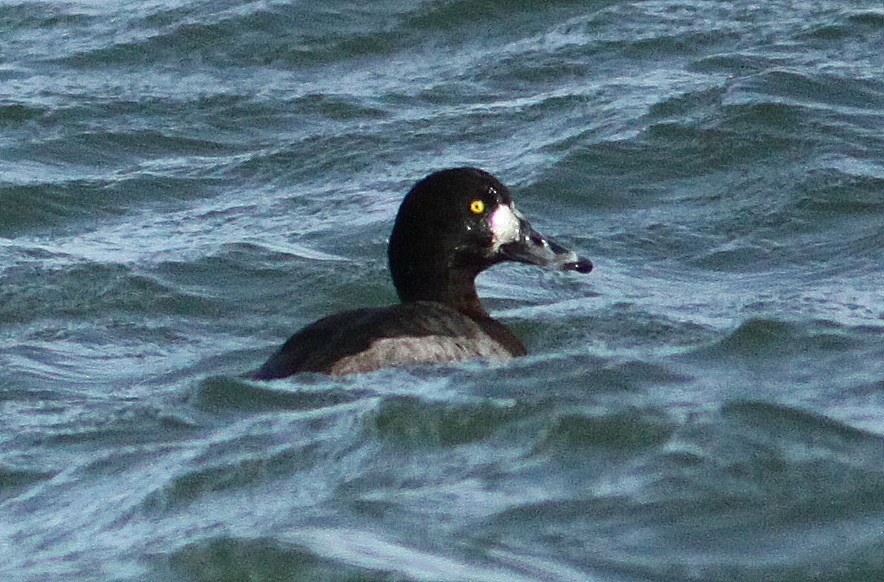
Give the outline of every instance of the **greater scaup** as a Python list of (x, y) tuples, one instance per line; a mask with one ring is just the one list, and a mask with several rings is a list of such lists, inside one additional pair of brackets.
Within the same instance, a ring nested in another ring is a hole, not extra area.
[(421, 362), (443, 362), (479, 358), (498, 359), (526, 355), (524, 344), (503, 324), (491, 318), (479, 303), (474, 280), (480, 272), (502, 261), (524, 262), (548, 268), (589, 273), (593, 264), (536, 232), (514, 206), (509, 189), (487, 171), (466, 167), (438, 171), (417, 182), (403, 200), (397, 215), (388, 247), (389, 268), (401, 303), (393, 306), (350, 310), (320, 319), (293, 335), (252, 377), (256, 379), (275, 379), (301, 372), (347, 374)]

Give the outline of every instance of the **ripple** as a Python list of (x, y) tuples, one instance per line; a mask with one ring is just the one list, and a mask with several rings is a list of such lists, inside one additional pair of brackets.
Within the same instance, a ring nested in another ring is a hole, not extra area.
[(217, 306), (213, 300), (170, 288), (151, 276), (142, 274), (124, 266), (89, 262), (75, 262), (64, 268), (52, 268), (46, 264), (11, 267), (5, 271), (6, 283), (0, 292), (0, 321), (13, 322), (26, 322), (50, 316), (85, 318), (91, 316), (105, 316), (120, 312), (180, 315), (209, 315), (217, 313)]
[[(378, 14), (367, 7), (346, 9), (337, 12), (284, 5), (265, 7), (254, 4), (214, 12), (201, 9), (187, 15), (176, 9), (158, 11), (143, 18), (137, 14), (130, 15), (133, 28), (140, 31), (122, 40), (77, 51), (60, 59), (62, 63), (79, 67), (104, 67), (109, 64), (126, 65), (143, 65), (164, 62), (198, 61), (223, 66), (243, 66), (286, 65), (307, 66), (338, 61), (342, 59), (389, 53), (402, 42), (402, 30), (388, 31), (389, 13)], [(248, 29), (249, 35), (239, 34)]]
[(380, 407), (374, 414), (370, 422), (379, 439), (413, 447), (454, 447), (469, 443), (480, 442), (493, 437), (522, 420), (537, 413), (533, 406), (507, 403), (480, 402), (473, 404), (458, 404), (428, 401), (415, 397), (389, 397), (384, 399)]
[[(316, 389), (304, 388), (296, 390), (280, 387), (269, 387), (224, 377), (211, 377), (200, 382), (196, 390), (190, 398), (191, 404), (202, 410), (215, 413), (224, 412), (252, 412), (276, 410), (314, 410), (341, 405), (365, 397), (363, 391), (353, 391), (346, 389), (323, 386), (324, 377), (316, 378), (319, 385)], [(308, 381), (305, 377), (300, 377), (301, 382)]]
[(804, 195), (798, 206), (801, 210), (811, 213), (816, 219), (828, 221), (837, 216), (865, 216), (871, 218), (884, 216), (884, 176), (853, 175), (836, 169), (822, 169), (810, 172), (797, 186)]
[[(741, 423), (754, 432), (754, 437), (763, 437), (780, 446), (797, 445), (806, 448), (805, 453), (817, 448), (839, 462), (849, 462), (854, 454), (862, 467), (873, 467), (878, 457), (884, 460), (884, 437), (855, 428), (822, 415), (792, 407), (761, 401), (736, 401), (727, 403), (720, 412), (726, 420)], [(797, 460), (804, 456), (792, 454), (790, 458)]]
[(0, 102), (0, 125), (7, 126), (12, 126), (38, 118), (45, 114), (46, 109), (21, 103), (4, 103)]
[(155, 558), (156, 572), (164, 574), (170, 572), (176, 577), (184, 576), (201, 580), (281, 579), (382, 582), (405, 580), (467, 580), (483, 582), (505, 579), (515, 582), (525, 582), (536, 578), (521, 575), (518, 571), (478, 566), (467, 560), (455, 560), (412, 547), (408, 544), (386, 540), (372, 532), (353, 529), (325, 527), (310, 527), (282, 536), (283, 540), (268, 538), (251, 539), (221, 536), (190, 544), (167, 556)]
[(87, 229), (110, 219), (121, 217), (139, 204), (186, 200), (204, 196), (207, 191), (205, 177), (165, 175), (166, 171), (161, 172), (137, 171), (129, 174), (87, 179), (45, 180), (43, 168), (29, 164), (34, 173), (19, 177), (24, 183), (0, 184), (0, 199), (6, 207), (0, 219), (0, 236), (11, 237), (27, 234), (44, 234), (53, 230)]
[(807, 355), (814, 352), (824, 353), (845, 352), (857, 346), (857, 342), (843, 326), (829, 324), (825, 322), (802, 324), (775, 319), (759, 318), (751, 318), (741, 324), (726, 337), (712, 347), (702, 348), (696, 352), (713, 358), (734, 356), (744, 358), (770, 359), (780, 357), (787, 353)]
[(54, 473), (41, 472), (32, 470), (24, 470), (0, 466), (0, 503), (8, 499), (16, 496), (33, 485), (50, 479)]
[(576, 413), (560, 415), (549, 430), (542, 446), (543, 451), (556, 451), (570, 455), (575, 451), (591, 447), (614, 450), (621, 452), (635, 452), (660, 446), (667, 441), (674, 430), (673, 424), (659, 411), (649, 410), (645, 411), (632, 409), (626, 411), (597, 416)]
[(861, 110), (880, 106), (884, 97), (884, 87), (880, 81), (851, 78), (836, 74), (798, 72), (775, 68), (737, 82), (731, 87), (729, 93), (729, 101), (733, 103), (745, 99), (764, 100), (804, 107), (853, 108)]

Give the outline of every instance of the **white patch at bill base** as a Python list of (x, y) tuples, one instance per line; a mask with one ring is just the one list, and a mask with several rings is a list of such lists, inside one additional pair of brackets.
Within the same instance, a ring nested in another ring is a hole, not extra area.
[(492, 213), (489, 218), (490, 227), (493, 239), (493, 248), (497, 248), (504, 244), (514, 242), (518, 240), (520, 235), (520, 226), (519, 213), (512, 206), (501, 204)]

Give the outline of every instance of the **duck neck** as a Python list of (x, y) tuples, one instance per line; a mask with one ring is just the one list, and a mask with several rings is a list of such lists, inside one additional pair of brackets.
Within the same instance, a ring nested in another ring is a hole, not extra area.
[(489, 318), (488, 314), (481, 305), (475, 286), (475, 278), (478, 273), (465, 269), (452, 269), (441, 273), (428, 268), (421, 268), (421, 264), (413, 264), (406, 267), (391, 264), (391, 270), (398, 295), (402, 302), (431, 301), (445, 304), (474, 319)]

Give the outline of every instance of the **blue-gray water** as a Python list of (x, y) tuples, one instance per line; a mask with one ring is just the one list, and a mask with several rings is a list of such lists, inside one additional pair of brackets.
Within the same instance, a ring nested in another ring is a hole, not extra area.
[[(4, 580), (304, 580), (879, 581), (884, 579), (884, 39), (884, 11), (876, 2), (559, 1), (157, 2), (0, 2), (0, 578)], [(474, 164), (498, 174), (537, 227), (596, 262), (590, 276), (502, 265), (479, 278), (485, 305), (524, 338), (532, 355), (514, 362), (389, 370), (341, 379), (309, 376), (263, 384), (238, 380), (302, 325), (342, 308), (393, 302), (384, 253), (393, 215), (409, 185), (433, 169)]]

